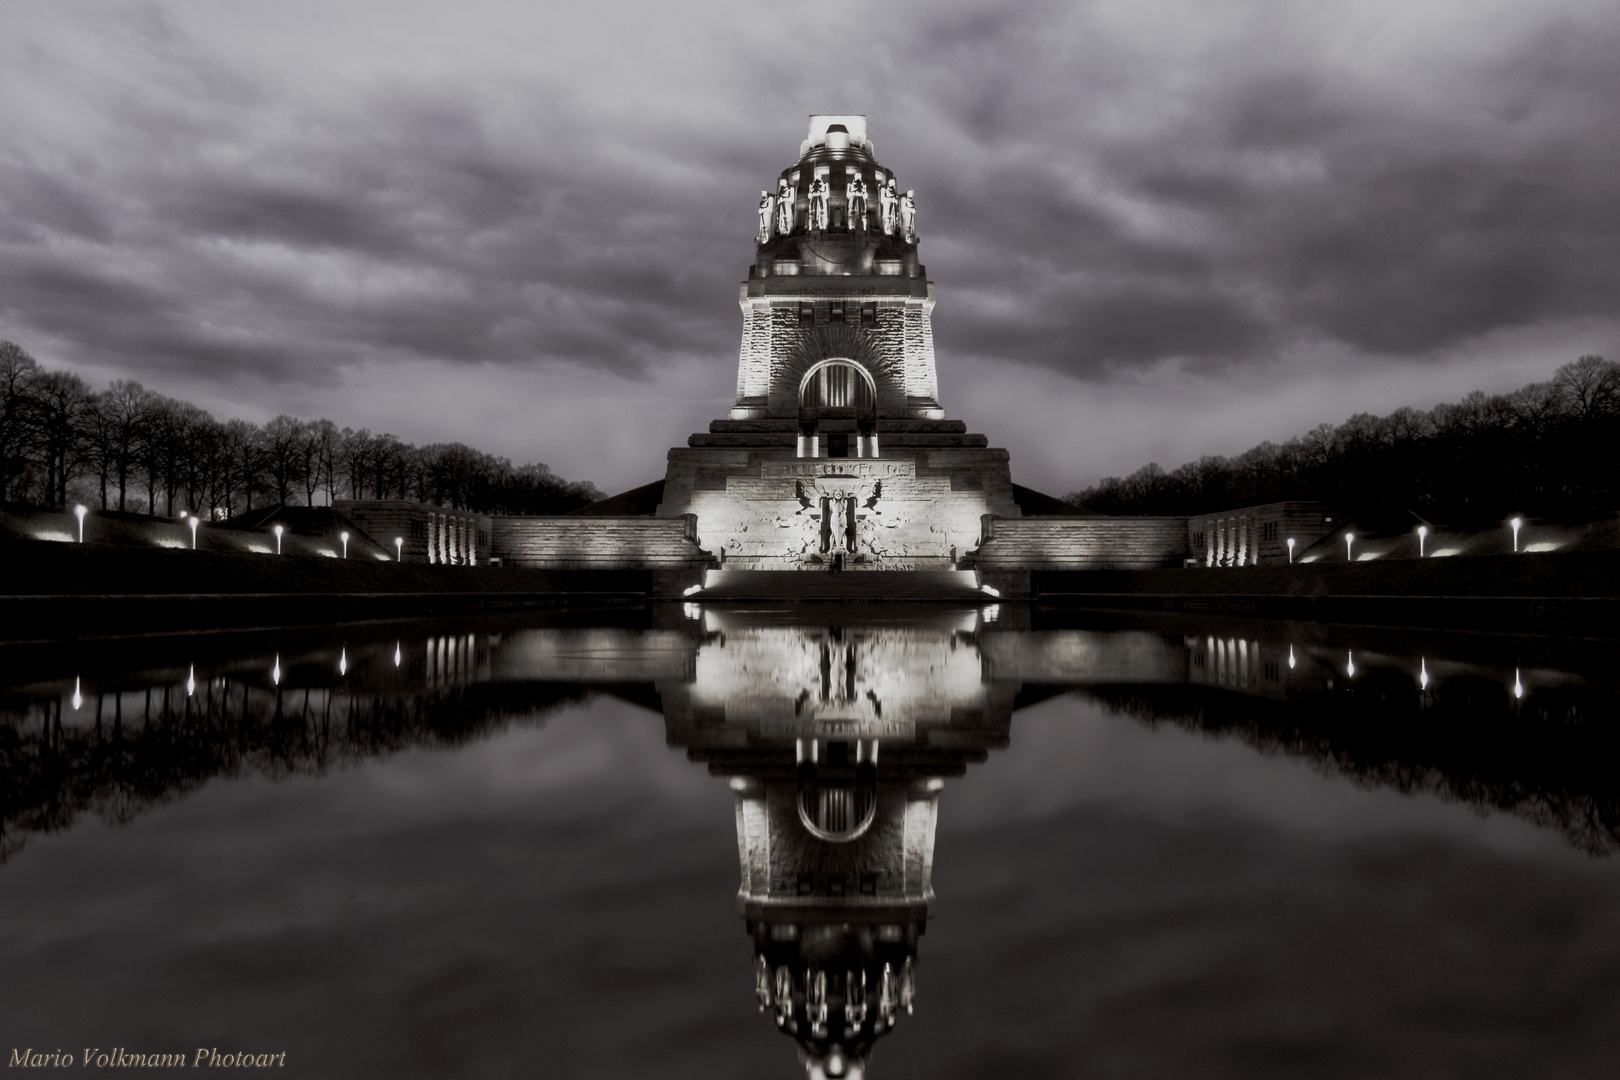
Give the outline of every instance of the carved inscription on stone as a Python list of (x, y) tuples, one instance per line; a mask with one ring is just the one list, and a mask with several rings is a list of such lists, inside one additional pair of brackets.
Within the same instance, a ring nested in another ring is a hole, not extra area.
[(915, 462), (849, 459), (802, 459), (791, 461), (768, 461), (762, 463), (762, 477), (767, 479), (784, 478), (797, 478), (812, 479), (845, 477), (863, 479), (894, 477), (910, 477), (915, 475)]

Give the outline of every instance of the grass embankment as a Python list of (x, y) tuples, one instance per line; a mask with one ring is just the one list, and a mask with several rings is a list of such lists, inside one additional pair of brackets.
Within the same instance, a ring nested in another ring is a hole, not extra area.
[(1587, 597), (1620, 597), (1620, 551), (1599, 551), (1349, 562), (1334, 562), (1221, 569), (1187, 569), (1042, 573), (1037, 577), (1040, 594), (1124, 594), (1201, 596), (1520, 597), (1582, 598)]
[(646, 590), (646, 575), (627, 572), (555, 572), (505, 567), (469, 567), (289, 556), (221, 554), (215, 552), (19, 540), (0, 543), (0, 596), (114, 596), (204, 594), (381, 594), (638, 592)]
[(1620, 635), (1620, 552), (1572, 552), (1355, 563), (1317, 563), (1220, 570), (1101, 571), (1036, 575), (1035, 586), (1040, 602), (1053, 608), (1166, 612), (1202, 616), (1213, 615), (1330, 624), (1478, 631), (1609, 639)]
[(253, 628), (304, 626), (379, 619), (415, 618), (510, 609), (640, 602), (653, 585), (651, 573), (602, 571), (554, 572), (505, 567), (465, 567), (292, 556), (222, 554), (213, 552), (35, 541), (0, 542), (0, 642), (51, 641)]

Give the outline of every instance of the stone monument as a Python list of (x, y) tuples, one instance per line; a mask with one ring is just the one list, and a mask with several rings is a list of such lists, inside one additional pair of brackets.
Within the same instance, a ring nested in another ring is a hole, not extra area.
[[(670, 453), (659, 518), (694, 515), (701, 544), (731, 570), (949, 570), (980, 545), (984, 515), (1018, 517), (1006, 453), (947, 417), (939, 401), (930, 318), (936, 293), (919, 258), (913, 192), (898, 195), (895, 175), (876, 160), (863, 116), (814, 115), (798, 158), (777, 179), (773, 228), (763, 192), (755, 258), (738, 296), (744, 319), (735, 403), (729, 415)], [(878, 228), (868, 228), (867, 192), (879, 192)]]

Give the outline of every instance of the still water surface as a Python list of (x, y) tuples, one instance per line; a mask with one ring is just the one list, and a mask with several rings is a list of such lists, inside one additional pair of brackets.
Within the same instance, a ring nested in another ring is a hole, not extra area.
[(803, 1076), (806, 1068), (879, 1077), (1608, 1077), (1620, 1070), (1620, 687), (1611, 643), (1448, 636), (1216, 621), (1037, 618), (1023, 608), (706, 610), (687, 605), (645, 613), (438, 621), (0, 650), (0, 972), (0, 1049), (286, 1052), (286, 1070), (307, 1076)]

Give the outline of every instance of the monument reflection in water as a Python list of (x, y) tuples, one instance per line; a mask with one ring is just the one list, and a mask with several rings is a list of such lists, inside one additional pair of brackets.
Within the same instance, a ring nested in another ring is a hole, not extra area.
[(873, 1043), (913, 1007), (917, 947), (928, 917), (938, 798), (945, 780), (1007, 741), (1015, 687), (985, 679), (986, 663), (974, 641), (979, 615), (973, 611), (905, 626), (808, 628), (751, 624), (748, 617), (709, 612), (691, 681), (659, 683), (670, 740), (729, 780), (735, 796), (740, 874), (739, 905), (755, 948), (755, 990), (759, 1004), (800, 1045), (811, 1077), (860, 1075)]
[(1550, 642), (1535, 650), (1482, 638), (1423, 656), (1380, 639), (1382, 653), (1323, 636), (1305, 644), (1249, 633), (1073, 627), (1030, 628), (1027, 609), (906, 609), (742, 611), (683, 606), (652, 615), (651, 625), (581, 627), (482, 622), (398, 629), (378, 626), (260, 638), (131, 643), (44, 650), (17, 669), (2, 703), (10, 732), (0, 856), (95, 809), (126, 819), (216, 776), (314, 774), (409, 747), (458, 746), (602, 692), (663, 712), (668, 742), (730, 783), (735, 803), (742, 917), (753, 946), (753, 987), (760, 1009), (797, 1044), (810, 1076), (862, 1076), (874, 1045), (917, 1000), (918, 948), (929, 914), (938, 803), (946, 781), (1007, 744), (1014, 711), (1059, 692), (1077, 692), (1153, 723), (1167, 721), (1309, 760), (1357, 781), (1505, 810), (1562, 832), (1573, 845), (1598, 854), (1620, 847), (1620, 782), (1613, 774), (1617, 688), (1607, 665), (1548, 659), (1576, 647)]

